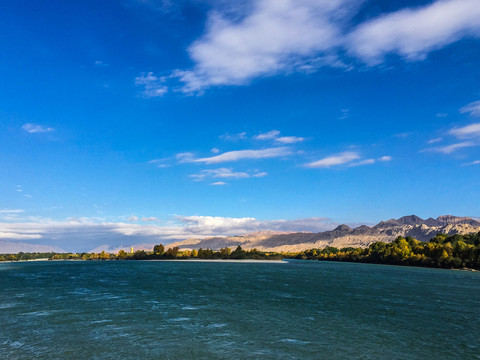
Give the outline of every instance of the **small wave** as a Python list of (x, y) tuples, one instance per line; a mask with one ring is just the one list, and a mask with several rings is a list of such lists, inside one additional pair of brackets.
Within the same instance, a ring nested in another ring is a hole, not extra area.
[(0, 309), (4, 309), (11, 308), (17, 306), (17, 303), (2, 303), (4, 304), (0, 304)]
[(59, 312), (59, 310), (40, 310), (42, 311), (37, 311), (24, 313), (21, 315), (32, 316), (48, 316), (53, 314)]
[(311, 342), (305, 341), (304, 341), (296, 339), (292, 339), (286, 338), (288, 339), (284, 339), (280, 340), (280, 342), (292, 344), (303, 345), (309, 344)]
[(175, 322), (179, 322), (190, 321), (191, 319), (192, 318), (184, 317), (180, 317), (178, 318), (171, 319), (168, 321)]

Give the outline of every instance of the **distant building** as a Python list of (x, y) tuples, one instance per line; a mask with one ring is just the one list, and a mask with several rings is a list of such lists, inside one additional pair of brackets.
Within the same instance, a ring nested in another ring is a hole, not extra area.
[(130, 251), (131, 254), (135, 253), (134, 252), (134, 248), (135, 247), (131, 246)]

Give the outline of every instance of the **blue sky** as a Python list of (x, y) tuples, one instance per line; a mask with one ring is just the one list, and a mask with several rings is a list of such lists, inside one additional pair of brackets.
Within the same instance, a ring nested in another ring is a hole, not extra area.
[(267, 229), (288, 231), (329, 229), (339, 223), (360, 224), (413, 214), (426, 218), (447, 214), (478, 217), (480, 161), (480, 8), (477, 0), (391, 1), (310, 0), (210, 1), (126, 0), (87, 2), (5, 0), (0, 5), (0, 241), (52, 245), (68, 250), (88, 250), (103, 246), (110, 249), (131, 244), (167, 242), (188, 237), (237, 234)]

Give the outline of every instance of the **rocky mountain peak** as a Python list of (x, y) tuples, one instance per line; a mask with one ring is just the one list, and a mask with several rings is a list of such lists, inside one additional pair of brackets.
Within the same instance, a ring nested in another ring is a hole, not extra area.
[(353, 229), (348, 226), (344, 224), (342, 224), (338, 226), (332, 231), (335, 231), (348, 232), (352, 230)]

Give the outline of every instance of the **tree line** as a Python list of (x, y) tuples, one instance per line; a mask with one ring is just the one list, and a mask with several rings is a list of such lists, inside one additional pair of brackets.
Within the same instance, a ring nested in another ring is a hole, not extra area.
[(294, 258), (299, 259), (356, 262), (432, 267), (451, 268), (465, 268), (480, 269), (480, 231), (479, 233), (463, 235), (458, 234), (452, 235), (438, 234), (428, 242), (422, 242), (410, 237), (399, 237), (390, 243), (376, 242), (365, 248), (355, 248), (349, 247), (340, 249), (333, 247), (326, 247), (322, 249), (314, 249), (303, 251), (295, 255)]
[(32, 253), (0, 254), (0, 261), (12, 261), (41, 259), (58, 260), (150, 260), (161, 259), (165, 260), (174, 259), (246, 259), (269, 260), (294, 259), (329, 261), (342, 261), (402, 265), (450, 268), (465, 268), (480, 269), (480, 233), (463, 235), (458, 234), (452, 235), (438, 234), (428, 242), (422, 242), (410, 237), (399, 237), (390, 243), (376, 242), (364, 248), (358, 248), (348, 247), (340, 249), (328, 246), (321, 249), (311, 249), (295, 253), (273, 252), (265, 252), (255, 249), (245, 250), (239, 245), (233, 251), (227, 247), (218, 250), (206, 249), (181, 250), (177, 247), (167, 249), (161, 244), (155, 245), (152, 251), (139, 250), (132, 253), (128, 253), (121, 249), (118, 253), (110, 253), (103, 251), (99, 253)]

